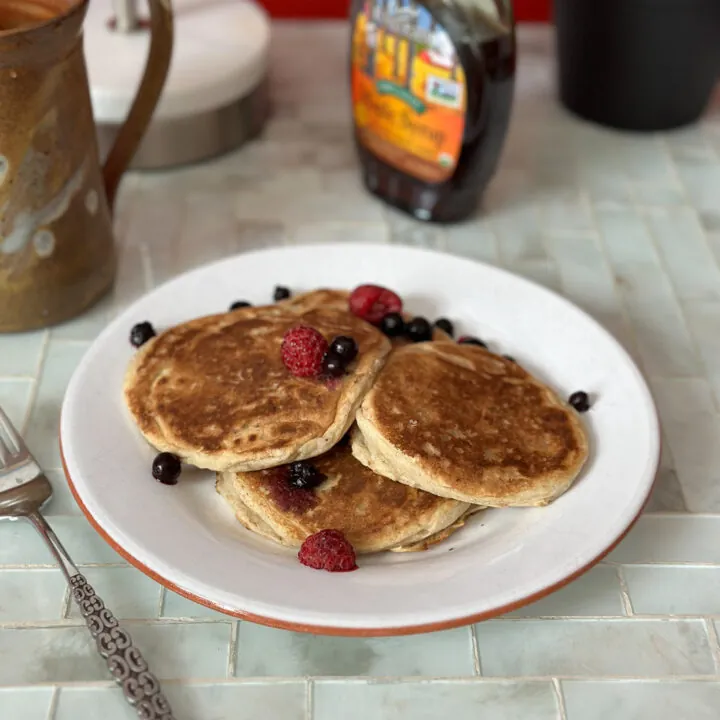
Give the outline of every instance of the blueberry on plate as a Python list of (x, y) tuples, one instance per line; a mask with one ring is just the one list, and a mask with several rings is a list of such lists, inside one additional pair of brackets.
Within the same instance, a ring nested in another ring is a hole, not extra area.
[(401, 314), (396, 312), (392, 312), (385, 315), (380, 322), (380, 330), (388, 337), (398, 337), (405, 334), (405, 322)]
[(287, 479), (290, 486), (295, 489), (313, 489), (322, 483), (327, 478), (324, 474), (318, 471), (312, 463), (305, 461), (292, 462), (288, 467), (288, 474)]
[(291, 298), (291, 291), (287, 287), (281, 286), (276, 286), (274, 290), (273, 298), (275, 302), (277, 302)]
[(449, 319), (445, 318), (441, 318), (436, 320), (434, 324), (435, 327), (441, 330), (451, 337), (455, 336), (454, 335), (454, 325)]
[(570, 395), (568, 402), (577, 412), (582, 413), (587, 412), (590, 408), (590, 402), (588, 394), (583, 391), (577, 391)]
[(168, 452), (164, 452), (157, 455), (154, 460), (152, 466), (152, 473), (154, 478), (160, 482), (167, 485), (172, 485), (177, 484), (181, 471), (181, 460), (175, 455)]
[(432, 339), (432, 328), (429, 322), (424, 317), (416, 317), (406, 324), (405, 333), (406, 337), (413, 342), (424, 342)]
[(134, 347), (139, 348), (153, 337), (157, 334), (156, 333), (151, 323), (146, 321), (137, 324), (132, 327), (130, 335), (130, 342)]
[(336, 336), (331, 342), (329, 346), (329, 353), (336, 355), (342, 359), (346, 366), (354, 360), (358, 352), (357, 344), (353, 338), (348, 336)]

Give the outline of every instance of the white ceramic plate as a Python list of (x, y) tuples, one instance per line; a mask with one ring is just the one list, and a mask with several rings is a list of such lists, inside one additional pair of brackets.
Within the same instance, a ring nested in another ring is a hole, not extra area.
[[(139, 300), (104, 331), (84, 357), (69, 386), (62, 411), (61, 441), (67, 473), (78, 502), (101, 534), (131, 562), (167, 586), (211, 607), (259, 622), (306, 631), (337, 634), (397, 634), (450, 627), (499, 614), (552, 591), (590, 567), (615, 545), (639, 514), (652, 487), (659, 455), (659, 430), (653, 402), (639, 371), (619, 344), (593, 320), (559, 296), (502, 270), (441, 254), (399, 247), (349, 244), (278, 249), (233, 257), (180, 276)], [(430, 317), (452, 317), (461, 332), (477, 333), (499, 352), (510, 354), (565, 396), (582, 388), (594, 397), (593, 409), (584, 416), (591, 438), (592, 458), (572, 490), (546, 508), (489, 510), (474, 517), (462, 531), (424, 553), (361, 555), (359, 571), (343, 574), (318, 572), (299, 565), (296, 554), (244, 531), (214, 490), (212, 473), (186, 471), (176, 487), (154, 482), (149, 472), (155, 453), (138, 434), (124, 408), (121, 391), (124, 372), (133, 351), (127, 340), (131, 325), (148, 319), (158, 330), (198, 316), (225, 310), (233, 300), (246, 299), (258, 305), (268, 302), (275, 284), (285, 284), (297, 292), (324, 286), (351, 288), (366, 281), (386, 285), (401, 293), (409, 310)]]

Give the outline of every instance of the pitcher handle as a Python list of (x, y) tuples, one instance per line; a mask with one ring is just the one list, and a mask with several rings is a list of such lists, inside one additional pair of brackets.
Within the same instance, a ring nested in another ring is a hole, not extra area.
[(109, 208), (113, 209), (116, 193), (122, 176), (131, 162), (148, 127), (154, 111), (157, 105), (169, 71), (173, 45), (173, 16), (171, 0), (148, 0), (150, 11), (151, 39), (148, 55), (142, 80), (127, 117), (124, 123), (118, 132), (115, 142), (106, 159), (103, 169), (103, 180)]

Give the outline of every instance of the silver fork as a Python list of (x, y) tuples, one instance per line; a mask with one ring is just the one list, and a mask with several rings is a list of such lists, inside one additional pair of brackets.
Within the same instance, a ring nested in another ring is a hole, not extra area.
[(74, 564), (55, 534), (40, 512), (40, 507), (52, 496), (52, 487), (7, 416), (0, 407), (0, 518), (27, 518), (43, 538), (57, 561), (70, 586), (73, 598), (85, 619), (88, 629), (96, 641), (98, 653), (103, 657), (112, 676), (121, 687), (126, 699), (137, 710), (137, 716), (143, 720), (175, 720), (171, 709), (155, 675), (151, 673), (141, 653), (134, 645), (129, 634), (123, 629)]

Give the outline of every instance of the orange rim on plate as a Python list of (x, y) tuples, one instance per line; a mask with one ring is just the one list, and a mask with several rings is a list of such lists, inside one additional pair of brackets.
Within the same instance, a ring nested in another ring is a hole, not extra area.
[(624, 539), (643, 513), (653, 489), (655, 480), (651, 485), (642, 507), (622, 533), (591, 561), (559, 582), (513, 603), (491, 610), (442, 622), (391, 628), (349, 628), (292, 623), (239, 610), (231, 611), (207, 599), (182, 589), (166, 578), (160, 575), (139, 561), (115, 541), (95, 519), (83, 502), (78, 493), (67, 467), (60, 437), (59, 442), (61, 460), (65, 476), (74, 499), (92, 526), (111, 547), (131, 564), (164, 587), (198, 604), (226, 615), (266, 626), (292, 631), (331, 636), (366, 637), (399, 636), (440, 631), (468, 625), (509, 613), (539, 600), (566, 586), (592, 568), (616, 548), (619, 543)]

